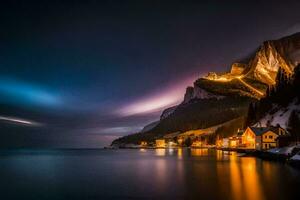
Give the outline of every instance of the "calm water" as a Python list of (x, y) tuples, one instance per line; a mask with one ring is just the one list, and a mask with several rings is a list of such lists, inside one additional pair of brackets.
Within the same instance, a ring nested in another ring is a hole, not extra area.
[(231, 199), (235, 200), (248, 199), (259, 200), (268, 199), (272, 200), (283, 199), (296, 199), (296, 194), (300, 192), (300, 171), (283, 164), (271, 162), (249, 157), (238, 157), (234, 154), (229, 155), (220, 151), (200, 149), (194, 150), (183, 149), (175, 150), (159, 150), (80, 150), (18, 151), (0, 152), (0, 199), (36, 199), (40, 200), (47, 199), (139, 199)]

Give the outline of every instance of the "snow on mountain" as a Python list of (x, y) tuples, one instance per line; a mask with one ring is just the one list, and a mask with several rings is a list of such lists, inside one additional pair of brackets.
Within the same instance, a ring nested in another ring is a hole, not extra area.
[(286, 129), (288, 125), (288, 121), (291, 114), (294, 110), (298, 112), (300, 112), (300, 105), (298, 104), (296, 104), (296, 100), (293, 101), (293, 102), (289, 104), (290, 105), (285, 108), (281, 108), (275, 105), (274, 105), (272, 110), (263, 118), (255, 125), (258, 126), (267, 126), (268, 124), (271, 125), (275, 126), (279, 124), (281, 127)]

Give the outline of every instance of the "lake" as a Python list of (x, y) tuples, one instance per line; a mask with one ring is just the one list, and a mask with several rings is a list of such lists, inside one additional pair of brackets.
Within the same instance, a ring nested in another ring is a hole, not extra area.
[(230, 153), (220, 151), (204, 149), (178, 149), (104, 150), (30, 150), (0, 151), (0, 199), (35, 199), (39, 200), (48, 199), (54, 200), (59, 199), (178, 199), (203, 199), (216, 200), (221, 199), (244, 200), (259, 200), (296, 199), (300, 183), (300, 171), (285, 164), (263, 160), (251, 157), (239, 157), (234, 153)]

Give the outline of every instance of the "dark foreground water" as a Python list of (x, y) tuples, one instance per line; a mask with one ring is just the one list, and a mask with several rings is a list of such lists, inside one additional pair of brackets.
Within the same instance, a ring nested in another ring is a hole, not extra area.
[(300, 171), (287, 165), (262, 160), (250, 157), (239, 157), (235, 154), (229, 155), (220, 151), (202, 149), (190, 150), (186, 149), (172, 150), (156, 149), (158, 150), (62, 150), (0, 151), (0, 199), (6, 200), (11, 199), (35, 199), (39, 200), (48, 199), (68, 199), (72, 200), (77, 199), (204, 199), (215, 200), (219, 199), (246, 200), (259, 200), (268, 199), (272, 200), (283, 199), (298, 199), (300, 192)]

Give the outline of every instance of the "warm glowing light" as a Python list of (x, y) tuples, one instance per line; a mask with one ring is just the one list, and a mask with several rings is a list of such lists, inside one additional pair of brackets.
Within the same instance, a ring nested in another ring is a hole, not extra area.
[(168, 148), (172, 148), (177, 147), (177, 143), (171, 141), (169, 142), (168, 143)]
[(182, 148), (178, 148), (177, 153), (178, 158), (181, 159), (183, 155), (183, 151)]
[(194, 156), (207, 156), (208, 154), (208, 149), (191, 149), (191, 155)]
[(191, 146), (192, 147), (197, 148), (198, 147), (202, 147), (202, 142), (200, 141), (194, 141)]
[(141, 148), (140, 151), (142, 152), (146, 152), (146, 149)]
[(156, 155), (159, 156), (165, 156), (166, 154), (166, 149), (165, 149), (159, 148), (161, 149), (155, 149)]
[(143, 146), (144, 147), (148, 145), (149, 144), (145, 141), (141, 141), (140, 146)]
[(231, 142), (230, 140), (230, 147), (234, 148), (237, 147), (237, 141), (236, 140), (232, 140)]
[(251, 130), (249, 127), (243, 134), (242, 137), (242, 145), (246, 148), (250, 149), (254, 149), (257, 144), (256, 145), (255, 135)]
[(177, 141), (178, 145), (182, 145), (184, 141), (183, 138), (178, 138)]
[[(236, 160), (230, 160), (230, 165), (232, 192), (234, 195), (234, 199), (257, 199), (261, 200), (265, 199), (264, 195), (261, 189), (262, 188), (261, 183), (261, 182), (257, 173), (256, 164), (256, 160), (252, 158), (244, 158), (240, 160), (240, 163), (236, 162)], [(247, 188), (251, 188), (251, 190), (245, 189)]]
[(243, 79), (245, 75), (233, 76), (235, 75), (227, 75), (229, 76), (224, 77), (226, 76), (220, 76), (206, 77), (206, 79), (220, 82), (229, 82), (233, 80), (233, 79), (237, 79), (244, 85), (251, 90), (257, 94), (259, 95), (257, 96), (264, 96), (264, 93), (257, 89), (252, 86), (244, 81)]
[(156, 142), (156, 148), (165, 148), (166, 146), (165, 140), (163, 139), (157, 139)]

